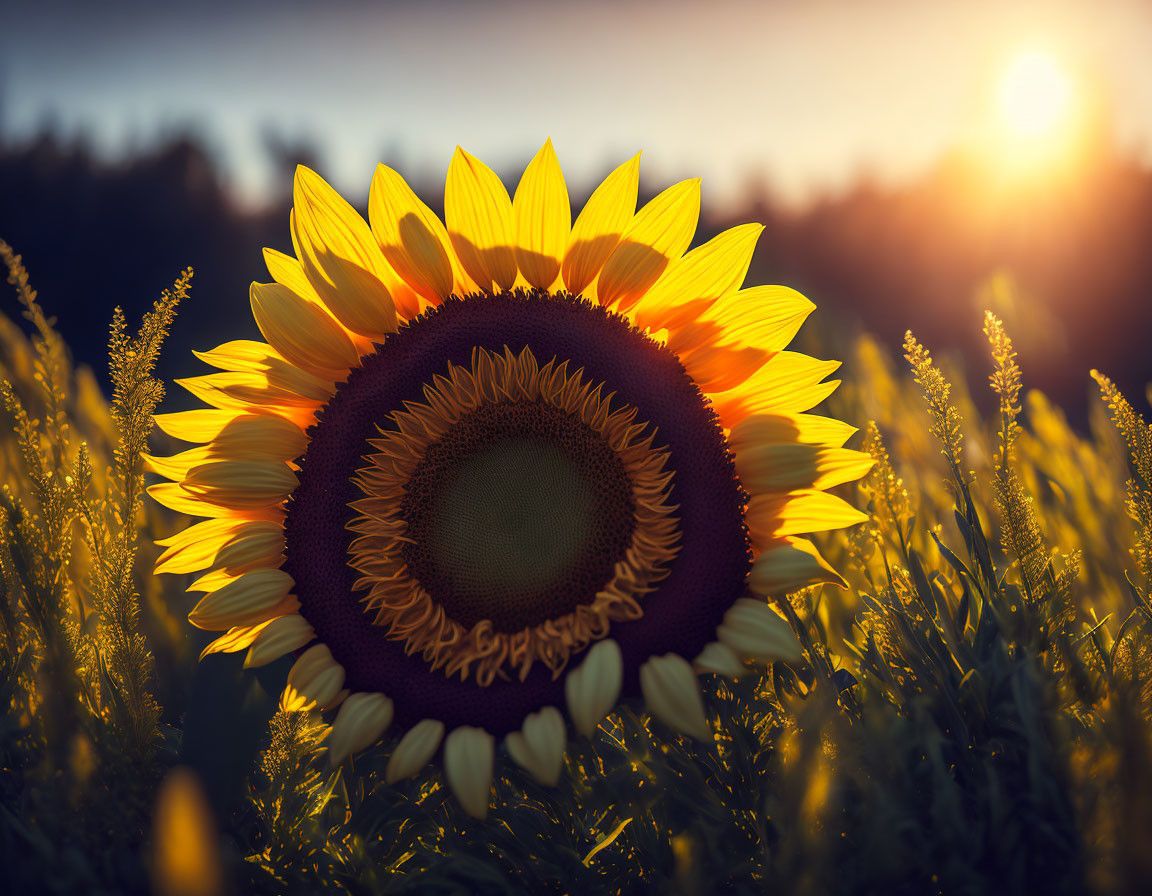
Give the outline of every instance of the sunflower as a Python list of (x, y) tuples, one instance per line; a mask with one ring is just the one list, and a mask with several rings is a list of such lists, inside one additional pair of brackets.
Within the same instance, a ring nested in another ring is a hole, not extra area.
[(205, 593), (188, 618), (198, 628), (224, 632), (204, 653), (245, 651), (249, 668), (295, 654), (280, 705), (289, 710), (335, 709), (328, 754), (334, 765), (376, 741), (393, 722), (404, 729), (385, 770), (389, 782), (415, 775), (441, 749), (446, 780), (466, 812), (483, 817), (488, 807), (497, 737), (513, 760), (546, 784), (559, 780), (570, 726), (588, 737), (622, 697), (640, 696), (653, 716), (692, 738), (712, 739), (696, 674), (741, 675), (748, 661), (799, 660), (797, 636), (765, 598), (840, 578), (803, 535), (855, 524), (866, 517), (826, 489), (863, 476), (872, 461), (843, 446), (854, 428), (807, 412), (836, 389), (836, 365), (784, 349), (814, 306), (797, 292), (777, 285), (741, 288), (762, 226), (737, 225), (689, 252), (701, 208), (698, 179), (671, 186), (637, 211), (639, 155), (621, 165), (595, 190), (574, 223), (560, 166), (549, 141), (530, 162), (512, 198), (492, 169), (458, 148), (447, 172), (443, 223), (393, 169), (380, 165), (371, 184), (367, 223), (316, 172), (296, 170), (290, 226), (295, 256), (265, 250), (271, 282), (251, 284), (251, 309), (266, 342), (236, 340), (197, 355), (217, 371), (179, 382), (210, 407), (156, 417), (162, 431), (198, 446), (148, 463), (168, 481), (149, 488), (160, 504), (204, 519), (165, 541), (157, 571), (201, 574), (188, 590)]

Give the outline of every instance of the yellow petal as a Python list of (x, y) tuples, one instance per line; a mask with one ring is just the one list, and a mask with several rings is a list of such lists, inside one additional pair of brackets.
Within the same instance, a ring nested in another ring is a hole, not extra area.
[(303, 267), (297, 258), (270, 248), (264, 248), (263, 253), (264, 261), (270, 275), (274, 281), (290, 289), (302, 298), (317, 304), (323, 303), (309, 281)]
[[(211, 460), (290, 460), (302, 454), (307, 444), (307, 438), (298, 425), (279, 415), (224, 412), (226, 423), (220, 427), (209, 444), (190, 449), (170, 457), (143, 455), (147, 468), (173, 480), (181, 479), (193, 467)], [(202, 431), (210, 431), (215, 428), (215, 422), (209, 421)]]
[(369, 200), (369, 218), (372, 230), (387, 261), (415, 292), (433, 304), (437, 304), (464, 285), (463, 271), (454, 257), (446, 228), (439, 218), (411, 189), (400, 174), (387, 166), (378, 165), (372, 182)]
[(605, 639), (598, 642), (589, 649), (581, 665), (569, 673), (565, 682), (565, 691), (569, 714), (578, 732), (590, 737), (616, 704), (621, 689), (623, 668), (620, 648), (613, 639)]
[(767, 444), (735, 451), (735, 466), (743, 486), (751, 495), (808, 488), (824, 490), (846, 482), (854, 481), (864, 476), (876, 461), (867, 454), (843, 448), (825, 448), (817, 446), (796, 444)]
[(444, 724), (438, 720), (426, 719), (413, 726), (403, 737), (394, 750), (385, 769), (385, 779), (388, 784), (393, 784), (402, 779), (414, 776), (426, 765), (440, 744), (444, 731)]
[(535, 779), (548, 786), (555, 786), (558, 782), (563, 766), (563, 761), (567, 738), (563, 717), (556, 707), (546, 707), (539, 711), (527, 716), (520, 730), (511, 732), (505, 737), (505, 744), (513, 760), (531, 774)]
[(287, 364), (285, 359), (270, 345), (256, 341), (239, 339), (227, 342), (207, 351), (192, 351), (195, 356), (206, 363), (219, 369), (229, 371), (254, 371), (267, 372), (277, 365)]
[(309, 282), (334, 316), (350, 329), (366, 337), (379, 341), (397, 328), (396, 308), (386, 283), (388, 277), (387, 264), (368, 226), (355, 210), (317, 174), (304, 166), (298, 166), (294, 180), (293, 193), (294, 206), (290, 220), (294, 246)]
[(788, 662), (798, 662), (803, 656), (800, 643), (788, 622), (763, 601), (749, 598), (738, 598), (725, 614), (722, 623), (717, 630), (718, 639), (741, 657), (766, 662), (781, 660)]
[(543, 290), (549, 289), (559, 275), (561, 261), (569, 239), (571, 227), (571, 210), (569, 197), (561, 169), (549, 139), (527, 167), (516, 191), (513, 201), (513, 214), (516, 231), (516, 259), (520, 272), (531, 285)]
[(227, 424), (245, 412), (238, 408), (219, 409), (215, 408), (200, 408), (187, 411), (156, 415), (154, 419), (158, 427), (169, 436), (186, 442), (206, 443), (214, 439)]
[(765, 596), (788, 594), (811, 585), (827, 583), (846, 588), (848, 584), (827, 562), (812, 543), (804, 538), (788, 537), (768, 545), (758, 556), (748, 577), (747, 584), (753, 592)]
[(183, 479), (186, 474), (191, 467), (204, 463), (211, 459), (211, 454), (207, 446), (201, 446), (167, 457), (160, 457), (142, 453), (141, 456), (146, 469), (172, 480), (177, 481)]
[[(639, 300), (632, 315), (636, 324), (642, 328), (673, 330), (688, 320), (694, 318), (721, 297), (738, 290), (748, 270), (758, 238), (764, 228), (762, 224), (745, 224), (727, 230), (680, 258), (674, 260), (660, 279)], [(621, 310), (628, 310), (628, 303), (621, 302)]]
[(868, 517), (842, 499), (826, 492), (815, 490), (798, 490), (791, 493), (758, 495), (750, 500), (746, 514), (748, 525), (754, 544), (763, 545), (770, 539), (843, 528), (867, 521)]
[(393, 701), (380, 692), (361, 692), (352, 694), (343, 702), (332, 725), (332, 730), (328, 745), (329, 764), (334, 767), (353, 754), (367, 748), (378, 740), (391, 723), (394, 715)]
[(462, 726), (453, 730), (444, 741), (444, 770), (449, 785), (463, 809), (475, 818), (482, 819), (486, 817), (492, 780), (494, 752), (494, 741), (492, 736), (480, 727)]
[(246, 412), (267, 412), (279, 414), (303, 427), (310, 426), (315, 413), (325, 401), (311, 397), (273, 383), (266, 374), (246, 371), (229, 371), (190, 378), (176, 379), (176, 383), (211, 407)]
[(273, 348), (265, 343), (247, 340), (235, 340), (223, 344), (209, 351), (192, 351), (195, 356), (206, 363), (219, 369), (235, 373), (247, 373), (257, 375), (270, 388), (286, 390), (302, 397), (323, 401), (333, 393), (332, 381), (307, 372), (290, 363)]
[(757, 286), (723, 295), (696, 319), (684, 322), (669, 334), (668, 347), (679, 355), (704, 346), (719, 344), (756, 347), (772, 351), (780, 351), (788, 345), (807, 317), (816, 308), (813, 303), (796, 291), (780, 286)]
[(767, 363), (775, 353), (757, 347), (732, 345), (721, 343), (702, 347), (679, 357), (685, 369), (704, 393), (711, 394), (731, 390), (743, 384)]
[(279, 569), (261, 569), (245, 573), (220, 589), (208, 594), (200, 601), (189, 615), (189, 620), (197, 627), (210, 630), (223, 630), (233, 626), (251, 625), (266, 620), (288, 596), (294, 584), (290, 576)]
[[(322, 379), (279, 357), (269, 357), (263, 367), (241, 367), (248, 361), (221, 354), (227, 347), (221, 346), (213, 351), (197, 351), (191, 352), (205, 362), (217, 366), (233, 364), (235, 369), (177, 381), (202, 401), (207, 401), (189, 384), (202, 385), (209, 391), (225, 395), (232, 404), (224, 404), (220, 407), (233, 408), (238, 403), (316, 404), (327, 401), (333, 392), (332, 380)], [(228, 343), (229, 348), (237, 343)], [(261, 343), (248, 343), (257, 346)]]
[(770, 443), (795, 443), (836, 448), (840, 447), (857, 431), (856, 427), (835, 419), (815, 415), (771, 413), (751, 415), (733, 427), (729, 437), (729, 444), (734, 453)]
[(232, 627), (227, 633), (216, 639), (204, 648), (199, 657), (201, 661), (208, 655), (216, 653), (233, 653), (246, 649), (263, 629), (274, 620), (268, 620), (254, 625)]
[(185, 490), (204, 501), (237, 509), (272, 507), (281, 503), (297, 484), (296, 476), (285, 463), (261, 461), (217, 461), (203, 464), (190, 469), (182, 484)]
[(573, 226), (562, 265), (562, 273), (566, 289), (574, 294), (580, 294), (595, 281), (605, 263), (619, 243), (621, 235), (634, 215), (637, 203), (640, 153), (611, 173), (594, 191)]
[(308, 301), (280, 283), (264, 284), (253, 282), (250, 291), (250, 302), (256, 323), (264, 337), (288, 361), (322, 378), (333, 380), (342, 380), (350, 368), (359, 365), (359, 353), (341, 325), (321, 306)]
[(288, 712), (322, 708), (336, 700), (342, 689), (346, 672), (333, 658), (329, 648), (324, 644), (317, 644), (307, 650), (298, 658), (290, 671), (280, 702), (281, 709)]
[(281, 416), (272, 414), (249, 414), (236, 417), (224, 426), (208, 447), (213, 456), (230, 459), (277, 460), (290, 460), (299, 457), (307, 449), (308, 439), (303, 430), (294, 422)]
[(690, 244), (698, 222), (700, 206), (700, 180), (694, 179), (674, 185), (655, 197), (638, 212), (622, 233), (619, 244), (604, 265), (597, 282), (597, 298), (602, 305), (609, 307), (619, 304), (621, 310), (628, 310), (653, 286), (672, 262), (680, 258)]
[[(324, 307), (323, 303), (309, 281), (299, 260), (293, 256), (266, 247), (263, 251), (266, 266), (272, 279), (276, 282), (291, 289), (295, 294), (311, 303)], [(365, 355), (373, 351), (373, 342), (349, 330), (337, 321), (338, 325), (353, 343), (359, 355)]]
[(179, 513), (195, 516), (212, 518), (277, 519), (282, 518), (283, 512), (275, 508), (243, 509), (223, 506), (211, 503), (187, 491), (181, 483), (165, 482), (149, 486), (146, 490), (150, 497), (161, 505)]
[(705, 743), (713, 741), (713, 733), (707, 721), (698, 680), (689, 663), (682, 657), (673, 653), (669, 653), (662, 656), (653, 656), (641, 666), (639, 674), (641, 687), (646, 707), (652, 714), (671, 727)]
[(225, 585), (233, 583), (239, 578), (239, 574), (233, 574), (225, 570), (216, 569), (206, 572), (193, 581), (186, 589), (187, 592), (202, 592), (209, 593), (220, 589)]
[(808, 410), (831, 394), (840, 383), (836, 380), (824, 382), (824, 378), (841, 366), (838, 361), (822, 361), (800, 353), (781, 351), (739, 387), (728, 391), (710, 395), (714, 409), (729, 428), (752, 413), (794, 413)]
[(155, 573), (185, 573), (217, 566), (236, 572), (243, 571), (242, 567), (277, 558), (283, 548), (283, 529), (278, 523), (269, 521), (242, 521), (224, 518), (204, 521), (189, 527), (176, 535), (155, 543), (167, 548), (156, 562)]
[(693, 670), (699, 673), (710, 673), (734, 679), (744, 675), (748, 670), (739, 657), (731, 648), (719, 641), (713, 641), (708, 643), (693, 662)]
[(251, 644), (243, 665), (247, 668), (261, 667), (305, 646), (316, 637), (312, 627), (303, 617), (296, 613), (292, 613), (270, 620), (261, 630)]
[(516, 279), (517, 270), (514, 247), (511, 202), (505, 188), (495, 173), (485, 164), (458, 147), (449, 166), (445, 192), (445, 218), (452, 245), (465, 270), (482, 290), (491, 291), (493, 282), (498, 290), (510, 290)]

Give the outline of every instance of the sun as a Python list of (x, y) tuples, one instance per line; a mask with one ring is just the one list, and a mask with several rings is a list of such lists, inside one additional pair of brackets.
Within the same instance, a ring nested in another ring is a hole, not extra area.
[(1070, 78), (1051, 55), (1038, 50), (1030, 50), (1021, 53), (1013, 59), (1004, 75), (999, 88), (999, 112), (1002, 123), (1008, 133), (1018, 138), (1037, 138), (1050, 136), (1059, 131), (1069, 118), (1072, 104), (1072, 88)]

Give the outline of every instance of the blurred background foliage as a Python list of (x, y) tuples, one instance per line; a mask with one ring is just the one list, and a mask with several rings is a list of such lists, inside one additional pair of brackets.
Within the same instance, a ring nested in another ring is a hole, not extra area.
[[(7, 423), (0, 438), (4, 483), (0, 513), (0, 858), (16, 893), (505, 893), (762, 893), (1143, 893), (1152, 877), (1152, 431), (1108, 378), (1081, 429), (1041, 392), (1024, 391), (1016, 351), (999, 316), (973, 314), (967, 326), (981, 336), (982, 414), (956, 365), (939, 361), (909, 332), (900, 362), (872, 337), (833, 330), (815, 337), (853, 368), (827, 410), (863, 429), (856, 442), (879, 462), (846, 496), (870, 512), (870, 522), (825, 539), (821, 547), (850, 580), (851, 588), (814, 587), (779, 601), (805, 646), (805, 661), (732, 680), (704, 679), (715, 743), (700, 746), (624, 704), (591, 738), (572, 741), (560, 787), (541, 787), (509, 761), (498, 761), (493, 812), (481, 823), (457, 810), (436, 769), (392, 787), (383, 783), (390, 739), (333, 771), (327, 761), (323, 718), (275, 710), (285, 662), (242, 675), (237, 657), (218, 654), (196, 663), (203, 638), (182, 620), (191, 604), (179, 578), (151, 576), (155, 542), (189, 522), (140, 499), (140, 453), (163, 388), (152, 369), (192, 273), (183, 273), (131, 330), (117, 310), (109, 346), (109, 402), (89, 367), (76, 363), (31, 289), (20, 259), (2, 247), (22, 322), (0, 316), (0, 372)], [(1011, 279), (996, 275), (976, 295), (1013, 301)]]

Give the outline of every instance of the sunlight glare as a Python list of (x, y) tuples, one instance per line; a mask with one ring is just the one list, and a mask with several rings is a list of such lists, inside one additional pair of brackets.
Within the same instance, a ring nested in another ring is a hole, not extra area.
[(1001, 117), (1008, 130), (1019, 137), (1035, 137), (1050, 134), (1067, 119), (1071, 103), (1071, 89), (1069, 79), (1056, 62), (1049, 55), (1036, 51), (1030, 51), (1020, 55), (1012, 62), (1001, 84), (999, 96)]

